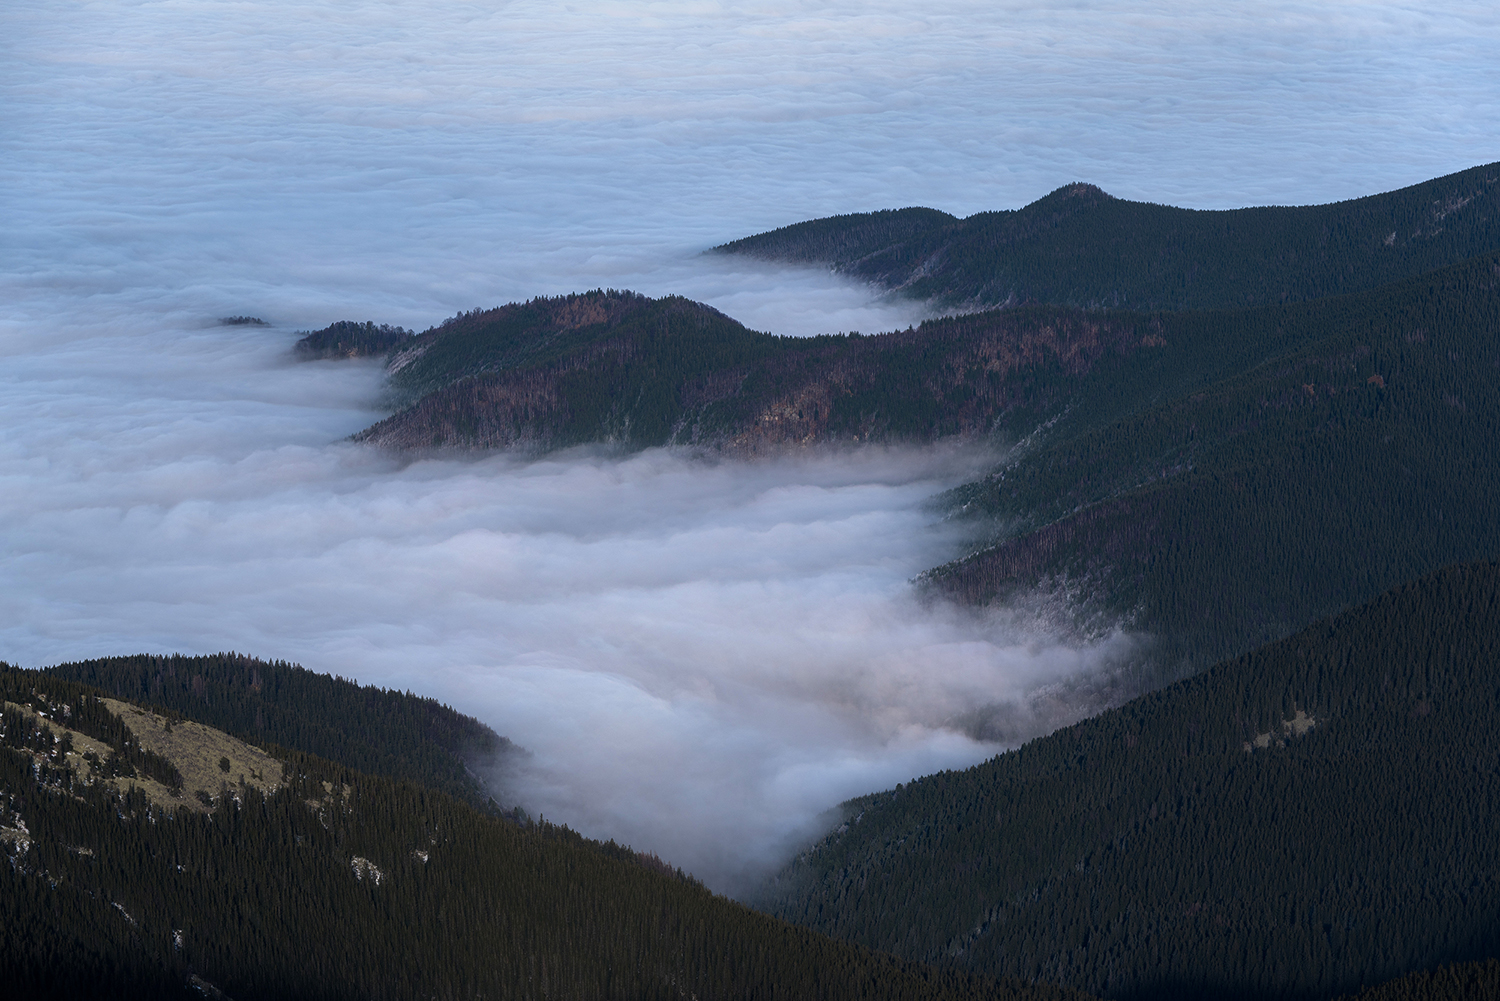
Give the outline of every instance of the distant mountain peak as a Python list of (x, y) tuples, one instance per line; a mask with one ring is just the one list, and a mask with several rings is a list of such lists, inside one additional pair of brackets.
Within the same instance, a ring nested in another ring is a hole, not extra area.
[(1115, 200), (1112, 196), (1094, 184), (1079, 181), (1071, 183), (1058, 188), (1020, 211), (1024, 212), (1027, 209), (1053, 201), (1076, 200), (1091, 204)]

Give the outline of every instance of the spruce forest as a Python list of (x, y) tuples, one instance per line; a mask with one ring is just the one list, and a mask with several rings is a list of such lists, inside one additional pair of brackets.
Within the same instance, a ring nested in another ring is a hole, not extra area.
[(361, 320), (304, 332), (291, 357), (311, 364), (378, 358), (394, 412), (352, 439), (399, 456), (670, 448), (741, 461), (878, 444), (988, 443), (997, 463), (932, 503), (975, 542), (912, 582), (925, 600), (984, 610), (1035, 594), (1067, 594), (1079, 630), (1120, 623), (1149, 639), (1130, 667), (1129, 701), (968, 769), (931, 775), (840, 804), (837, 823), (744, 901), (725, 899), (658, 856), (550, 824), (510, 799), (503, 779), (528, 753), (459, 708), (246, 653), (121, 655), (34, 668), (0, 667), (0, 971), (9, 996), (46, 998), (989, 999), (1471, 999), (1500, 997), (1500, 322), (1500, 163), (1333, 205), (1201, 212), (1120, 200), (1074, 184), (1021, 209), (965, 218), (914, 208), (801, 222), (712, 251), (829, 268), (948, 312), (902, 331), (793, 338), (755, 331), (701, 302), (602, 289), (465, 312), (422, 332)]
[(773, 913), (875, 948), (963, 969), (1064, 983), (1106, 997), (1332, 998), (1443, 961), (1484, 959), (1500, 951), (1500, 842), (1492, 834), (1500, 784), (1500, 564), (1480, 562), (1439, 571), (1364, 605), (964, 772), (938, 774), (845, 805), (848, 821), (784, 870), (764, 903)]

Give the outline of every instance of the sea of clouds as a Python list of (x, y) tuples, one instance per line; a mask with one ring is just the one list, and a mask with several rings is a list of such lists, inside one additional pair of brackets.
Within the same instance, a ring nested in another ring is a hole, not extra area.
[[(923, 501), (994, 459), (983, 450), (862, 450), (742, 465), (662, 452), (404, 461), (341, 441), (380, 416), (381, 372), (373, 363), (293, 363), (295, 331), (350, 317), (423, 328), (461, 309), (601, 286), (691, 295), (757, 328), (792, 334), (905, 327), (926, 314), (825, 273), (701, 255), (710, 245), (806, 217), (921, 203), (959, 214), (1021, 205), (1070, 180), (1094, 181), (1115, 195), (1201, 207), (1324, 201), (1370, 193), (1500, 158), (1500, 19), (1490, 4), (905, 3), (184, 0), (70, 3), (12, 0), (0, 17), (0, 659), (31, 665), (109, 653), (238, 650), (438, 697), (478, 716), (533, 752), (509, 786), (531, 812), (658, 853), (728, 890), (744, 888), (842, 798), (985, 757), (1002, 744), (1091, 709), (1140, 638), (1071, 635), (1045, 605), (975, 614), (916, 601), (908, 578), (964, 550), (963, 528), (938, 521)], [(269, 327), (217, 326), (218, 316), (263, 316)], [(973, 723), (999, 706), (1007, 731)]]

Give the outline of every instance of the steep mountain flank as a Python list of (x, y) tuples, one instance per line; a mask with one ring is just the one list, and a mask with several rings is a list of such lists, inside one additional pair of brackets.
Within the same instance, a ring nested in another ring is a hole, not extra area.
[[(60, 736), (58, 719), (108, 737), (108, 728), (128, 729), (95, 692), (52, 676), (0, 667), (0, 691), (31, 714), (6, 711), (0, 735), (0, 964), (8, 996), (31, 998), (416, 998), (776, 998), (1067, 1001), (1074, 992), (921, 967), (793, 927), (712, 894), (686, 877), (618, 845), (592, 843), (562, 828), (505, 822), (431, 789), (370, 776), (297, 752), (280, 751), (274, 782), (229, 781), (210, 802), (163, 803), (96, 775)], [(228, 749), (234, 740), (205, 730), (191, 741), (194, 754), (206, 739)]]
[(1041, 302), (1079, 306), (1154, 309), (1234, 308), (1313, 299), (1368, 289), (1500, 249), (1500, 164), (1489, 164), (1383, 194), (1326, 205), (1201, 211), (1115, 199), (1090, 184), (1070, 184), (1019, 210), (981, 213), (962, 220), (931, 209), (907, 209), (813, 220), (721, 245), (716, 251), (794, 262), (824, 264), (848, 275), (912, 297), (968, 308)]
[(993, 547), (929, 573), (931, 586), (961, 601), (980, 604), (1060, 579), (1083, 582), (1113, 610), (1161, 638), (1166, 657), (1190, 657), (1198, 665), (1243, 651), (1448, 563), (1500, 555), (1500, 254), (1374, 292), (1243, 314), (1204, 315), (1220, 341), (1270, 345), (1281, 335), (1282, 346), (1226, 377), (1197, 384), (1172, 374), (1174, 356), (1165, 349), (1149, 357), (1157, 371), (1129, 376), (1162, 391), (1160, 398), (1108, 403), (1104, 387), (1002, 468), (948, 497), (952, 510), (996, 519), (1011, 528)]
[[(944, 772), (844, 804), (847, 822), (796, 859), (767, 893), (768, 910), (818, 930), (902, 955), (990, 974), (1042, 978), (1116, 998), (1317, 998), (1354, 990), (1403, 973), (1500, 953), (1500, 842), (1494, 838), (1500, 789), (1500, 563), (1447, 568), (1295, 635), (962, 772)], [(1481, 968), (1454, 979), (1494, 976)], [(1406, 986), (1424, 996), (1421, 978)]]

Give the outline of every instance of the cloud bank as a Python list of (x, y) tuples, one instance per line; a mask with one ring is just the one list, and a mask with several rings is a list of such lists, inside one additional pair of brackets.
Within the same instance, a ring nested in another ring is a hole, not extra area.
[[(812, 216), (923, 203), (959, 214), (1021, 205), (1076, 179), (1123, 196), (1200, 207), (1335, 200), (1387, 189), (1498, 158), (1500, 13), (1489, 3), (1132, 3), (814, 2), (395, 0), (378, 4), (317, 0), (193, 0), (82, 5), (18, 0), (5, 6), (0, 189), (7, 220), (2, 270), (27, 291), (81, 297), (189, 289), (219, 311), (267, 313), (291, 325), (320, 326), (355, 309), (408, 327), (475, 306), (602, 285), (707, 296), (726, 284), (694, 254), (706, 246)], [(793, 319), (772, 308), (742, 320), (801, 333)]]
[(651, 850), (731, 891), (765, 870), (838, 800), (941, 768), (968, 765), (999, 749), (975, 714), (999, 708), (1011, 718), (1013, 740), (1060, 722), (1045, 702), (1057, 685), (1083, 683), (1090, 692), (1063, 700), (1071, 719), (1094, 708), (1133, 644), (1122, 635), (1078, 639), (1041, 615), (967, 613), (918, 602), (907, 580), (964, 544), (958, 528), (938, 522), (922, 501), (993, 460), (985, 451), (862, 449), (742, 464), (656, 450), (626, 457), (579, 450), (532, 462), (509, 456), (408, 462), (335, 439), (370, 419), (380, 380), (375, 365), (290, 362), (274, 331), (218, 328), (82, 341), (49, 355), (25, 355), (0, 384), (8, 428), (0, 516), (7, 527), (0, 591), (10, 612), (0, 634), (6, 657), (29, 664), (125, 652), (236, 649), (439, 697), (483, 719), (533, 752), (524, 770), (504, 777), (511, 797), (534, 813)]
[[(1120, 195), (1201, 207), (1332, 200), (1382, 190), (1497, 158), (1500, 20), (1492, 5), (1088, 3), (1061, 5), (752, 2), (207, 0), (74, 4), (13, 0), (0, 19), (0, 498), (0, 657), (30, 665), (121, 652), (242, 650), (451, 700), (535, 752), (515, 791), (533, 811), (661, 854), (731, 890), (769, 863), (838, 799), (992, 754), (991, 738), (1018, 739), (1097, 705), (1131, 643), (1125, 636), (1074, 637), (1047, 615), (1005, 610), (983, 619), (915, 602), (906, 579), (953, 554), (964, 541), (922, 509), (923, 498), (967, 475), (983, 455), (865, 451), (742, 466), (661, 453), (403, 463), (340, 441), (379, 416), (376, 366), (291, 363), (293, 332), (348, 317), (423, 328), (461, 309), (601, 286), (698, 297), (755, 328), (790, 334), (895, 328), (924, 314), (821, 272), (701, 256), (713, 244), (813, 216), (923, 203), (958, 214), (1021, 205), (1075, 178)], [(273, 327), (216, 327), (216, 316), (262, 315)]]

